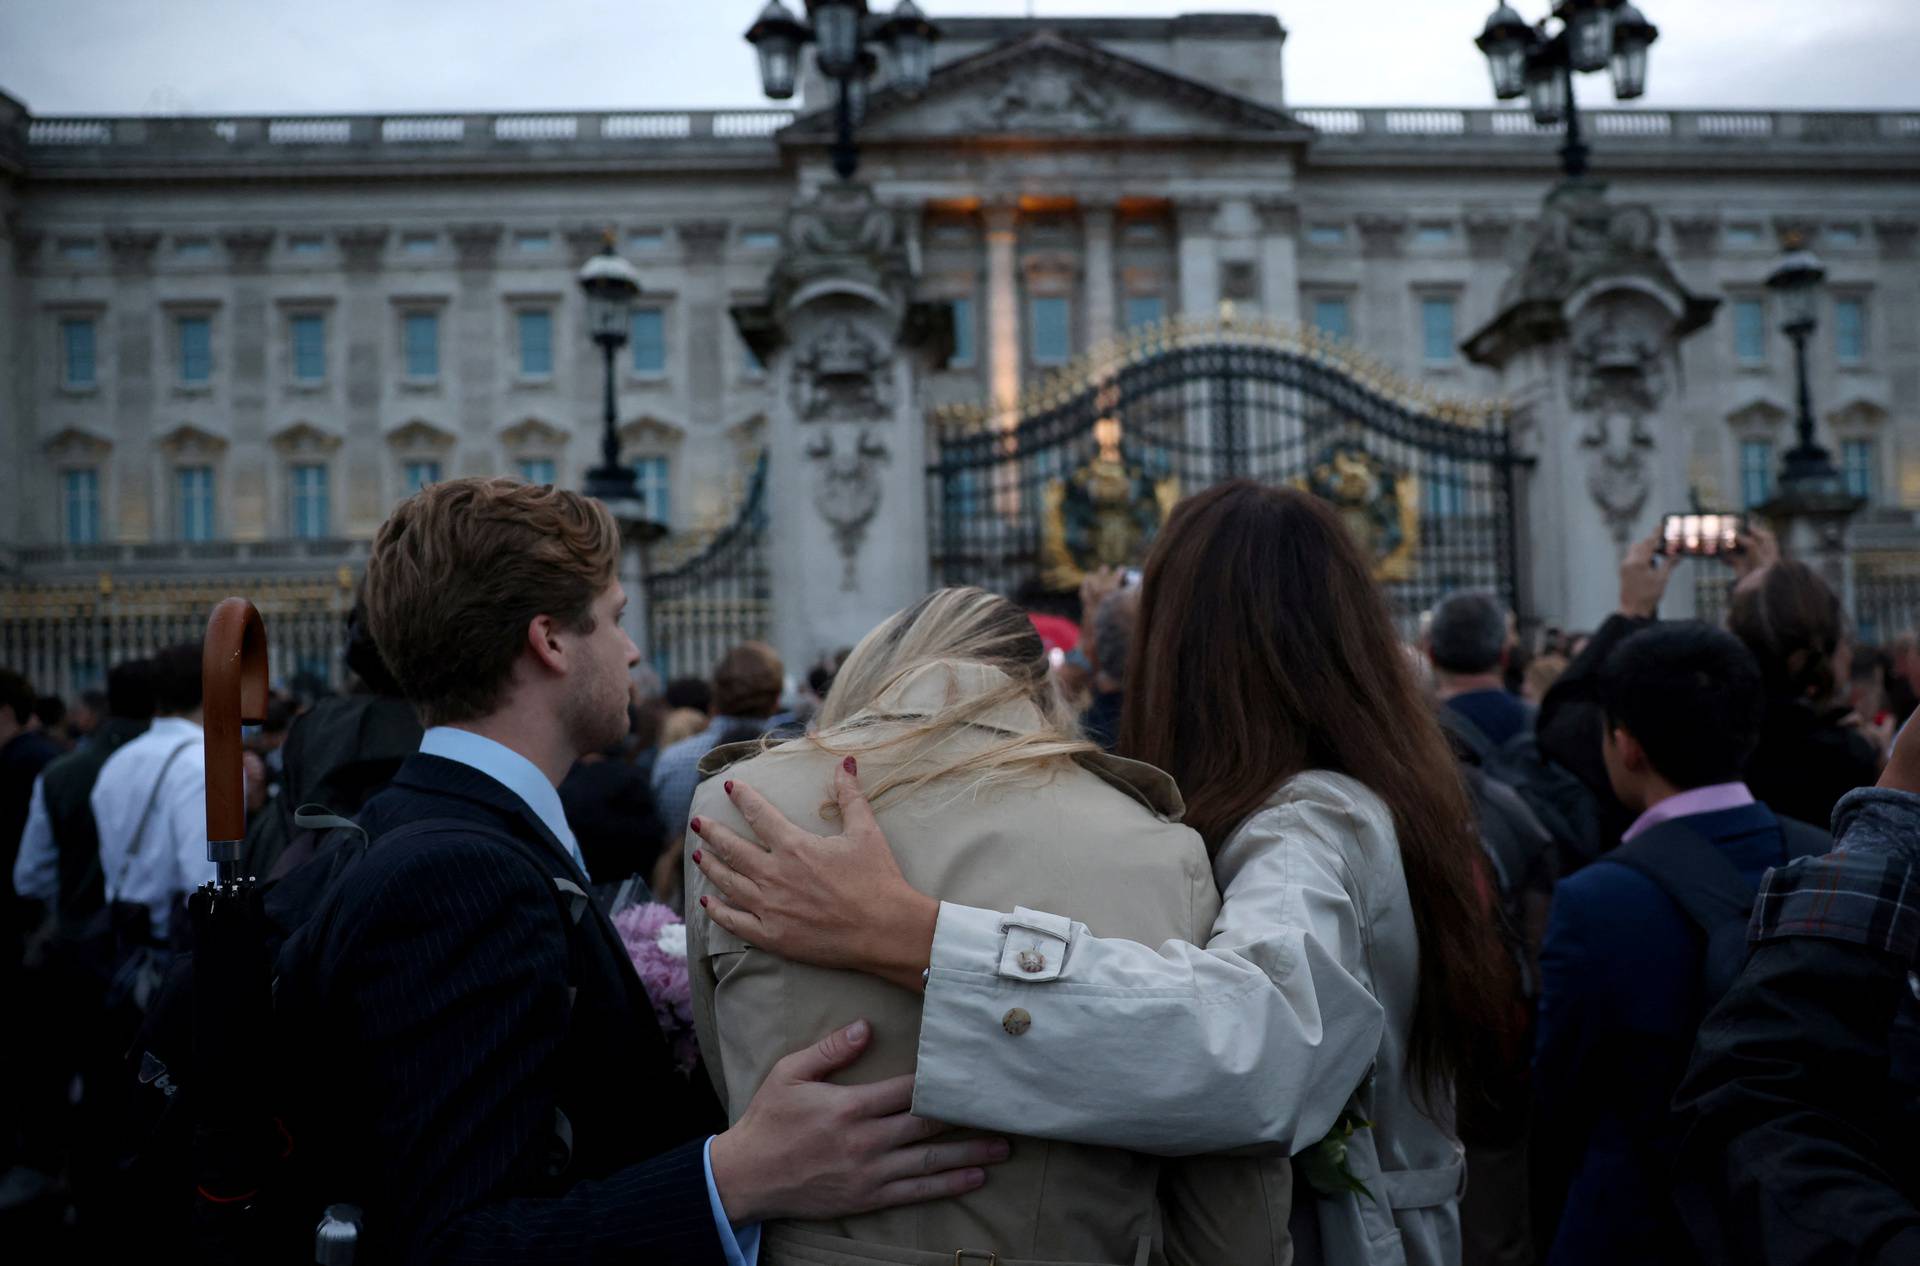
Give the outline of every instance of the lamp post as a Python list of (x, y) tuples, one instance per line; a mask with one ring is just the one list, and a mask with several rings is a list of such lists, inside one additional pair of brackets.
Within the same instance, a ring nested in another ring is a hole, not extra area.
[(1587, 174), (1589, 149), (1582, 139), (1573, 76), (1609, 68), (1616, 100), (1638, 99), (1645, 91), (1648, 50), (1659, 32), (1629, 0), (1559, 0), (1551, 15), (1562, 23), (1558, 32), (1548, 32), (1548, 18), (1530, 26), (1503, 0), (1474, 42), (1488, 60), (1496, 98), (1504, 101), (1526, 96), (1535, 122), (1544, 128), (1564, 123), (1565, 139), (1560, 151), (1563, 174), (1572, 179)]
[(912, 0), (902, 0), (890, 16), (869, 13), (866, 0), (805, 0), (807, 20), (801, 20), (779, 0), (770, 0), (744, 36), (758, 54), (763, 91), (773, 99), (788, 99), (794, 92), (802, 46), (812, 41), (820, 71), (837, 84), (836, 135), (830, 153), (834, 169), (843, 181), (852, 179), (860, 157), (853, 133), (863, 123), (871, 78), (880, 65), (876, 49), (885, 49), (888, 61), (888, 81), (911, 96), (924, 90), (931, 74), (931, 45), (940, 33)]
[(640, 502), (641, 498), (633, 470), (619, 461), (615, 362), (618, 351), (627, 344), (633, 300), (641, 293), (640, 277), (634, 267), (616, 253), (610, 232), (602, 250), (588, 259), (577, 276), (586, 298), (588, 321), (592, 339), (603, 350), (604, 370), (603, 428), (601, 440), (602, 463), (587, 473), (586, 493), (609, 504)]

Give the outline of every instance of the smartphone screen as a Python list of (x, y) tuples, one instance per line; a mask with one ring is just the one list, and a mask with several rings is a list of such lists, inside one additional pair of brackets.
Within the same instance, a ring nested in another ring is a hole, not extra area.
[(1739, 538), (1745, 527), (1744, 515), (1723, 513), (1689, 513), (1664, 515), (1661, 531), (1661, 552), (1677, 556), (1699, 556), (1712, 557), (1736, 552), (1740, 549)]

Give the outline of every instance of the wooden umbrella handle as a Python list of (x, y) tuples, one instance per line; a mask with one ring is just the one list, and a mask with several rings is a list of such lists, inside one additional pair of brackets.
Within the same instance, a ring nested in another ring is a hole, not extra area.
[(263, 621), (254, 605), (244, 598), (230, 597), (217, 604), (210, 618), (203, 646), (203, 721), (205, 736), (206, 815), (210, 857), (220, 866), (222, 883), (238, 878), (239, 848), (247, 832), (241, 728), (265, 721), (269, 674), (267, 641)]

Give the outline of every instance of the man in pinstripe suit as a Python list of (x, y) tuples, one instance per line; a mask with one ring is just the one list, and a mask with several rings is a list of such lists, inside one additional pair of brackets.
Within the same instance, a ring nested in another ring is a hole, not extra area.
[(627, 673), (639, 652), (620, 629), (619, 531), (604, 506), (566, 490), (472, 478), (433, 485), (400, 504), (376, 538), (365, 585), (371, 628), (383, 656), (428, 726), (420, 749), (361, 815), (373, 833), (403, 832), (373, 846), (322, 905), (312, 923), (312, 1012), (325, 1036), (310, 1055), (317, 1159), (332, 1198), (357, 1200), (365, 1211), (365, 1254), (383, 1261), (743, 1263), (758, 1259), (758, 1222), (771, 1217), (828, 1217), (973, 1190), (1006, 1146), (996, 1140), (927, 1143), (940, 1127), (910, 1117), (911, 1078), (849, 1088), (826, 1078), (856, 1059), (870, 1037), (862, 1021), (783, 1061), (738, 1124), (711, 1136), (692, 1092), (674, 1070), (645, 993), (608, 921), (580, 892), (589, 883), (555, 789), (577, 756), (613, 742), (626, 728)]

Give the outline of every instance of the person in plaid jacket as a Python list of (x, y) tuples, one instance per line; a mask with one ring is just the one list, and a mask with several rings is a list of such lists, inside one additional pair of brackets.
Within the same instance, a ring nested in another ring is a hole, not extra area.
[(1738, 981), (1703, 1025), (1689, 1074), (1674, 1105), (1688, 1127), (1678, 1163), (1680, 1210), (1706, 1261), (1795, 1266), (1834, 1263), (1913, 1266), (1920, 1256), (1920, 734), (1903, 733), (1877, 786), (1854, 791), (1840, 801), (1832, 818), (1837, 851), (1773, 870), (1762, 883), (1750, 931), (1753, 954)]

